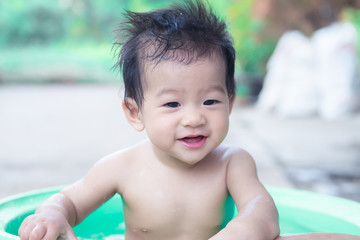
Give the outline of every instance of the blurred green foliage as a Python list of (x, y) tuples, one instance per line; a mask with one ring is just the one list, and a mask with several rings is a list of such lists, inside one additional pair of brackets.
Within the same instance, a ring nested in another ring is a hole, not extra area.
[[(32, 0), (22, 1), (0, 0), (0, 82), (18, 82), (69, 81), (64, 79), (77, 78), (76, 82), (116, 81), (116, 77), (109, 78), (95, 79), (87, 74), (78, 75), (70, 77), (75, 68), (68, 68), (69, 64), (83, 69), (89, 66), (101, 66), (104, 73), (110, 70), (114, 60), (111, 50), (111, 45), (114, 40), (113, 30), (121, 20), (121, 13), (126, 9), (134, 11), (146, 11), (165, 7), (176, 1), (158, 0), (109, 0), (105, 1), (89, 0)], [(229, 23), (229, 29), (233, 35), (238, 58), (237, 63), (237, 70), (243, 72), (264, 72), (264, 65), (274, 46), (274, 42), (258, 44), (255, 34), (260, 28), (251, 19), (250, 15), (252, 0), (235, 1), (231, 0), (221, 1), (209, 0), (210, 4), (216, 13)], [(60, 67), (66, 68), (69, 75), (69, 77), (59, 76), (57, 80), (53, 75), (45, 73), (55, 72)], [(34, 74), (37, 69), (44, 74)]]
[(20, 1), (2, 0), (0, 3), (0, 28), (3, 32), (0, 36), (0, 47), (8, 46), (12, 47), (17, 46), (42, 45), (57, 44), (81, 44), (84, 42), (107, 42), (111, 36), (111, 32), (115, 25), (120, 19), (120, 12), (122, 8), (127, 6), (126, 0), (109, 1), (81, 0), (34, 0)]
[(358, 53), (358, 57), (360, 61), (360, 10), (349, 8), (344, 11), (344, 16), (343, 16), (345, 20), (352, 22), (357, 31), (358, 39), (358, 47), (357, 49)]
[[(64, 78), (69, 79), (73, 78), (78, 82), (96, 82), (117, 81), (118, 76), (112, 77), (103, 77), (109, 72), (115, 60), (111, 48), (114, 37), (113, 31), (121, 19), (121, 13), (126, 9), (134, 11), (146, 11), (158, 8), (163, 8), (176, 1), (160, 0), (110, 0), (104, 1), (92, 0), (0, 0), (0, 82), (22, 82), (31, 81), (31, 73), (22, 70), (29, 69), (50, 72), (60, 66), (68, 69), (69, 74), (75, 71), (73, 66), (77, 66), (85, 72), (96, 69), (103, 72), (102, 77), (94, 79), (94, 74), (84, 73)], [(264, 26), (253, 20), (251, 15), (253, 0), (208, 0), (217, 14), (229, 23), (229, 30), (233, 35), (237, 56), (236, 68), (238, 73), (256, 74), (261, 75), (265, 74), (265, 66), (267, 61), (276, 45), (276, 40), (269, 37), (260, 39), (259, 34)], [(35, 74), (33, 78), (39, 77), (40, 81), (48, 81), (50, 77), (55, 81), (63, 81), (64, 75), (57, 80), (47, 74), (41, 79), (41, 74)], [(354, 12), (349, 14), (349, 18), (360, 26), (360, 14)], [(22, 75), (16, 74), (22, 71)]]

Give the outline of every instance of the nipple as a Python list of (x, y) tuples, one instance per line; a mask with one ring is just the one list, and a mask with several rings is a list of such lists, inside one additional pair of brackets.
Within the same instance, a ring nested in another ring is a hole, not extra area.
[(147, 228), (135, 228), (131, 230), (133, 233), (139, 232), (144, 233), (148, 233), (149, 231), (149, 229)]
[(140, 228), (141, 232), (146, 233), (149, 231), (147, 228), (141, 228), (141, 230)]

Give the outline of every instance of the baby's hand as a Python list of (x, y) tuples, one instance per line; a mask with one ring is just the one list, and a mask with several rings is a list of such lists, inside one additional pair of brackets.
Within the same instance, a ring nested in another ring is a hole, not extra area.
[(21, 225), (19, 229), (19, 235), (21, 240), (54, 240), (58, 239), (75, 240), (77, 239), (70, 225), (64, 215), (57, 211), (48, 211), (43, 213), (42, 212), (31, 215), (26, 218)]

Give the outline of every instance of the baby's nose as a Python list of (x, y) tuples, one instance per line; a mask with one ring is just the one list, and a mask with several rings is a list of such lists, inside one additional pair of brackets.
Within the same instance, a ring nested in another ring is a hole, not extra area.
[(202, 125), (206, 122), (204, 116), (200, 110), (195, 108), (193, 108), (191, 109), (186, 111), (182, 119), (182, 125), (185, 127), (197, 127)]

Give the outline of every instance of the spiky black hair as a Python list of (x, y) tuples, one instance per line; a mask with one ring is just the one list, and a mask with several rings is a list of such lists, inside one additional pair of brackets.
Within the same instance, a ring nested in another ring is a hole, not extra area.
[(143, 89), (141, 79), (141, 65), (144, 60), (159, 62), (167, 60), (171, 60), (189, 64), (201, 57), (209, 56), (216, 54), (223, 58), (226, 68), (226, 86), (229, 97), (234, 96), (235, 92), (234, 70), (235, 58), (235, 52), (230, 34), (226, 29), (226, 24), (214, 14), (212, 10), (205, 5), (201, 0), (184, 0), (182, 4), (175, 4), (171, 8), (142, 13), (128, 11), (124, 14), (125, 20), (116, 31), (119, 39), (113, 44), (121, 50), (117, 53), (118, 59), (114, 67), (121, 67), (125, 88), (125, 98), (133, 98), (140, 108), (144, 98)]

